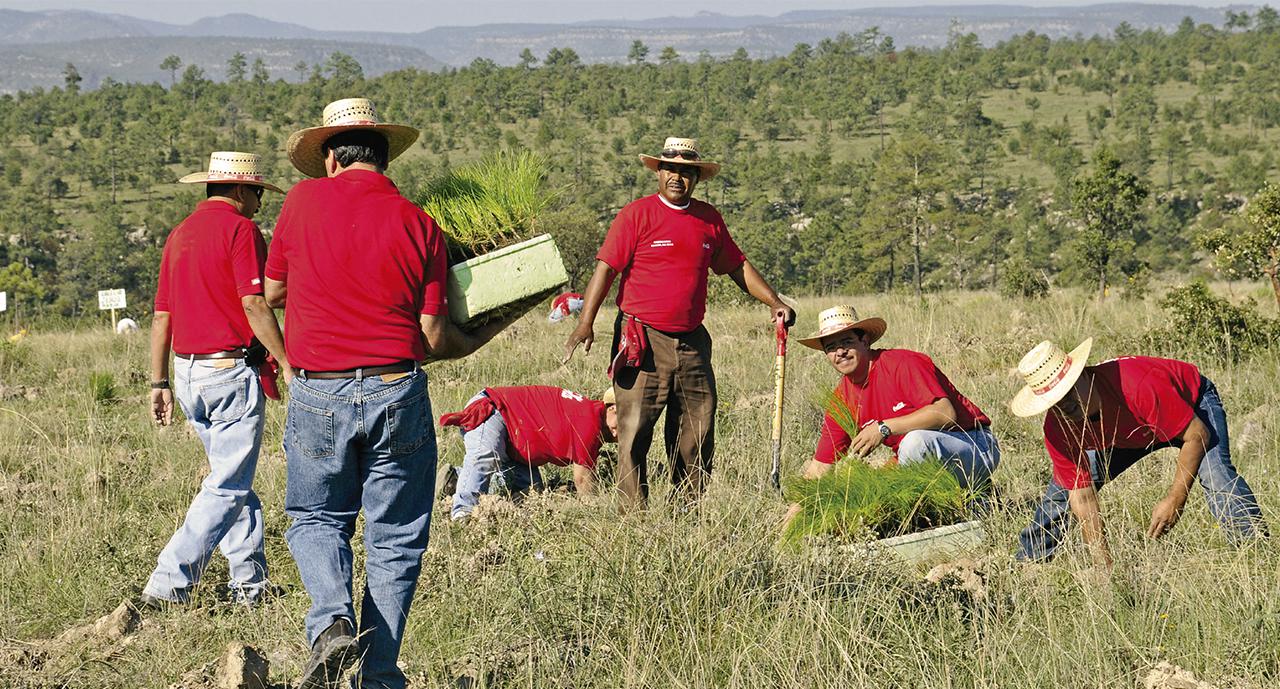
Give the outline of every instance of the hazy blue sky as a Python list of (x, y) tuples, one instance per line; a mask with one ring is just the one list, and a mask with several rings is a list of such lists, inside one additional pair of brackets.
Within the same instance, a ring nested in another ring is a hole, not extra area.
[[(1082, 0), (1011, 2), (997, 3), (990, 0), (964, 0), (835, 2), (819, 0), (688, 0), (672, 3), (620, 2), (616, 0), (428, 0), (350, 0), (344, 3), (327, 0), (222, 0), (218, 2), (179, 0), (0, 0), (0, 8), (28, 10), (79, 9), (118, 13), (165, 22), (185, 24), (202, 17), (241, 12), (322, 29), (374, 30), (408, 32), (444, 25), (467, 25), (502, 22), (567, 22), (616, 18), (631, 19), (690, 15), (702, 11), (736, 15), (758, 14), (775, 15), (794, 9), (846, 9), (885, 6), (981, 4), (1015, 4), (1039, 6), (1092, 4)], [(1226, 0), (1203, 0), (1189, 4), (1214, 7), (1229, 4)]]

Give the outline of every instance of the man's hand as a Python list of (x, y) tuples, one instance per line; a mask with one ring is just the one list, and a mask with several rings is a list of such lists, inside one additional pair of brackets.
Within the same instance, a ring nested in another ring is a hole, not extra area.
[(851, 441), (850, 451), (860, 457), (865, 457), (883, 443), (883, 437), (879, 431), (878, 424), (873, 422), (866, 425), (861, 430)]
[(294, 368), (286, 362), (281, 362), (279, 365), (279, 369), (280, 377), (286, 385), (291, 385), (296, 376), (296, 372)]
[(1147, 534), (1150, 538), (1157, 539), (1163, 536), (1175, 526), (1179, 519), (1186, 502), (1186, 495), (1172, 494), (1162, 499), (1153, 509), (1151, 522)]
[(578, 325), (571, 333), (564, 346), (564, 357), (561, 363), (567, 363), (574, 353), (578, 345), (582, 344), (584, 349), (584, 353), (589, 353), (594, 340), (594, 333), (591, 323), (584, 321), (580, 321)]
[(154, 389), (150, 391), (151, 407), (153, 417), (156, 423), (161, 426), (169, 426), (172, 420), (173, 404), (173, 398), (171, 389)]
[(785, 327), (789, 328), (795, 325), (796, 313), (790, 306), (782, 302), (779, 302), (772, 307), (772, 321), (776, 323), (781, 318)]

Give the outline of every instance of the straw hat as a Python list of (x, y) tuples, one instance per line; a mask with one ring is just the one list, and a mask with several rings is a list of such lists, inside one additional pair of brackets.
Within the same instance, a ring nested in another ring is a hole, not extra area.
[(179, 179), (178, 183), (189, 184), (209, 183), (224, 184), (240, 184), (260, 186), (278, 193), (284, 193), (281, 189), (264, 181), (264, 177), (260, 172), (258, 155), (252, 153), (225, 151), (211, 153), (207, 171), (189, 174)]
[(298, 170), (310, 177), (326, 177), (325, 155), (322, 149), (324, 142), (336, 134), (351, 130), (370, 130), (384, 135), (388, 142), (388, 162), (399, 156), (415, 142), (419, 135), (418, 130), (408, 126), (380, 122), (376, 111), (371, 101), (363, 98), (349, 98), (332, 102), (323, 109), (322, 126), (304, 129), (291, 134), (286, 145), (289, 159)]
[(821, 342), (822, 338), (854, 329), (860, 329), (870, 335), (870, 344), (881, 338), (888, 326), (883, 319), (876, 317), (861, 319), (852, 305), (839, 305), (820, 312), (818, 316), (819, 330), (814, 334), (805, 338), (798, 338), (798, 342), (807, 347), (817, 350), (823, 350)]
[(1079, 378), (1086, 365), (1092, 345), (1092, 338), (1088, 338), (1069, 353), (1047, 340), (1040, 343), (1024, 356), (1018, 365), (1018, 371), (1027, 384), (1016, 394), (1010, 404), (1011, 412), (1020, 417), (1035, 416), (1048, 410), (1064, 398)]
[(646, 168), (656, 172), (660, 163), (667, 162), (698, 167), (700, 171), (699, 176), (699, 181), (705, 181), (714, 178), (720, 170), (720, 163), (701, 160), (697, 140), (688, 138), (667, 137), (660, 155), (656, 157), (640, 153), (639, 158)]
[(610, 405), (616, 405), (616, 394), (613, 386), (610, 386), (604, 390), (600, 397), (600, 401), (607, 406)]

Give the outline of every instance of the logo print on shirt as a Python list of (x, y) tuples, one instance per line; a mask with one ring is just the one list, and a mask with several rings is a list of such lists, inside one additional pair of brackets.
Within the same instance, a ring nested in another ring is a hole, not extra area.
[(900, 402), (892, 407), (892, 411), (895, 412), (899, 411), (905, 407), (905, 402)]
[(701, 245), (704, 249), (709, 250), (712, 248), (710, 244), (705, 242)]
[(262, 282), (257, 278), (253, 278), (251, 281), (251, 285), (258, 285)]
[(673, 240), (656, 240), (651, 243), (651, 247), (663, 248), (666, 247), (673, 247), (674, 245)]

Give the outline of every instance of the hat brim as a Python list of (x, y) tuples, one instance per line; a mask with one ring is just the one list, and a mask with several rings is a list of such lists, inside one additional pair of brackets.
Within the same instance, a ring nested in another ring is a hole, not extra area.
[(860, 329), (871, 336), (869, 344), (873, 343), (882, 337), (887, 328), (887, 324), (883, 319), (876, 317), (870, 317), (829, 332), (817, 334), (804, 338), (797, 338), (797, 342), (802, 345), (823, 352), (822, 339), (855, 329)]
[(407, 150), (419, 138), (419, 130), (405, 125), (387, 124), (358, 124), (307, 128), (293, 133), (288, 139), (286, 147), (289, 159), (296, 169), (309, 177), (316, 178), (327, 176), (323, 146), (324, 142), (338, 133), (354, 130), (369, 130), (383, 135), (388, 140), (388, 162), (395, 159)]
[(1093, 341), (1091, 336), (1067, 354), (1073, 361), (1065, 376), (1047, 392), (1038, 396), (1026, 385), (1016, 393), (1010, 404), (1010, 409), (1016, 416), (1023, 417), (1035, 416), (1045, 412), (1062, 400), (1077, 382), (1087, 364)]
[(238, 180), (234, 180), (222, 178), (216, 179), (210, 179), (207, 172), (199, 172), (186, 175), (178, 180), (178, 183), (187, 184), (242, 184), (252, 186), (259, 186), (277, 193), (284, 194), (285, 192), (278, 187), (264, 181)]
[(699, 181), (705, 181), (714, 178), (719, 172), (721, 168), (720, 164), (712, 161), (695, 161), (677, 158), (656, 157), (644, 154), (639, 154), (639, 158), (643, 165), (652, 171), (657, 171), (660, 163), (667, 162), (682, 165), (694, 166), (700, 168)]

